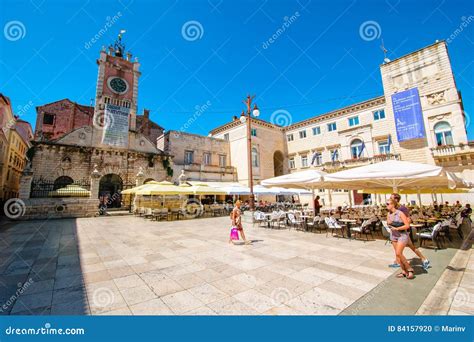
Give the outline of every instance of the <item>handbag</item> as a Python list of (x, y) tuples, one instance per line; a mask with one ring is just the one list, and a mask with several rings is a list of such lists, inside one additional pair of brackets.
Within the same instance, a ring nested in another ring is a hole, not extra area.
[(236, 227), (232, 227), (230, 233), (230, 239), (233, 240), (239, 240), (238, 229)]

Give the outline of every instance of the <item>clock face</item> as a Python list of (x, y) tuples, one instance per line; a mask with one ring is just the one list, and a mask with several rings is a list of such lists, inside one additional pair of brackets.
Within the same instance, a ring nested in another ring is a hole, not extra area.
[(108, 80), (108, 85), (109, 89), (115, 93), (120, 94), (125, 94), (128, 90), (128, 85), (127, 81), (122, 78), (118, 77), (110, 77)]

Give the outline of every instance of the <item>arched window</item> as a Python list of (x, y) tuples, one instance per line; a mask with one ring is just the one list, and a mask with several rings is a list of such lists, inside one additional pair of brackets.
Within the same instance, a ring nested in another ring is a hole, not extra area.
[(351, 157), (354, 159), (356, 159), (362, 156), (363, 151), (364, 147), (364, 143), (359, 139), (355, 139), (351, 142), (350, 147)]
[(258, 167), (259, 165), (259, 155), (258, 151), (256, 147), (253, 147), (251, 151), (252, 166), (254, 167)]
[(434, 127), (435, 136), (436, 140), (437, 146), (450, 145), (454, 145), (453, 140), (451, 128), (450, 124), (447, 122), (438, 122)]
[(72, 183), (74, 182), (72, 178), (67, 176), (60, 176), (54, 181), (53, 190), (55, 190), (63, 188), (70, 184), (74, 184)]

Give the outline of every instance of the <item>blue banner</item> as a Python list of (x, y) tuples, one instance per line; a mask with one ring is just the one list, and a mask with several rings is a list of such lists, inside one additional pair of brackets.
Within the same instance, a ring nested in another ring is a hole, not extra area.
[(174, 316), (48, 316), (10, 316), (0, 318), (0, 342), (11, 341), (110, 341), (204, 341), (208, 342), (239, 341), (277, 342), (282, 341), (315, 341), (320, 342), (353, 341), (376, 342), (404, 341), (431, 342), (440, 341), (473, 342), (473, 316), (283, 316), (279, 317), (263, 316)]
[(413, 139), (424, 138), (425, 136), (425, 131), (422, 110), (418, 91), (417, 87), (391, 95), (392, 97), (392, 101), (398, 141), (401, 142)]

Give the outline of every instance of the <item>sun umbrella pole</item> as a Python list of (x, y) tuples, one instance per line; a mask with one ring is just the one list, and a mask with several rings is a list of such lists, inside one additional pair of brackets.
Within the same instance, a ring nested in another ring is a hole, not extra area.
[(417, 188), (417, 194), (420, 210), (420, 214), (423, 215), (422, 203), (421, 199), (421, 195), (420, 188)]
[(351, 207), (353, 206), (352, 199), (352, 190), (349, 190), (348, 192), (349, 202), (349, 206)]
[(330, 208), (332, 208), (332, 192), (329, 188), (328, 192), (328, 196), (329, 200)]

